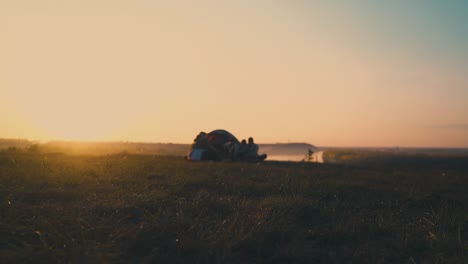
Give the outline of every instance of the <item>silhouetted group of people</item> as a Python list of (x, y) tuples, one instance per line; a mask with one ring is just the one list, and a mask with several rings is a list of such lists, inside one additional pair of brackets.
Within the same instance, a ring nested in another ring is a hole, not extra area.
[(266, 154), (260, 155), (258, 153), (259, 149), (258, 145), (254, 143), (254, 139), (251, 137), (248, 138), (248, 143), (244, 138), (240, 143), (233, 135), (226, 131), (222, 130), (218, 130), (208, 133), (200, 132), (194, 140), (194, 143), (192, 144), (189, 157), (191, 157), (196, 160), (224, 160), (241, 161), (256, 162), (265, 160), (267, 156)]
[(260, 155), (258, 153), (259, 148), (257, 144), (254, 143), (254, 139), (252, 137), (248, 137), (248, 142), (244, 139), (242, 140), (238, 150), (237, 151), (237, 159), (247, 161), (260, 161), (265, 159), (266, 158), (266, 154)]

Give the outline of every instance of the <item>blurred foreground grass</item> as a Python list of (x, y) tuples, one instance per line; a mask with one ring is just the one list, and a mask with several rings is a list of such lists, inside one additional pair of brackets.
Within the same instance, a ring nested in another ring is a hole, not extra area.
[(0, 153), (0, 263), (33, 262), (53, 263), (58, 262), (85, 263), (125, 262), (136, 263), (197, 263), (202, 262), (243, 263), (380, 262), (416, 263), (436, 262), (468, 263), (468, 171), (465, 158), (458, 158), (465, 166), (448, 166), (444, 161), (428, 166), (399, 163), (395, 165), (367, 166), (331, 165), (307, 163), (268, 162), (260, 164), (230, 163), (189, 163), (178, 157), (121, 154), (105, 156), (81, 156), (5, 151)]

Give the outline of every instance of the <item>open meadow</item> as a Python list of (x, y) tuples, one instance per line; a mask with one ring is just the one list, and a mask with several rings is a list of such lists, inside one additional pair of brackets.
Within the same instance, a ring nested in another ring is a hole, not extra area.
[(278, 162), (270, 161), (263, 163), (205, 162), (199, 163), (184, 161), (182, 157), (132, 154), (125, 153), (99, 156), (36, 152), (11, 149), (0, 152), (0, 263), (32, 262), (37, 263), (166, 263), (350, 263), (464, 263), (468, 262), (468, 160), (467, 156), (427, 158), (424, 163), (419, 159), (409, 159), (405, 162), (367, 164), (320, 164), (304, 162)]
[(455, 263), (468, 264), (468, 0), (448, 1), (352, 1), (197, 1), (25, 0), (0, 2), (0, 264), (33, 263), (170, 263), (340, 263)]

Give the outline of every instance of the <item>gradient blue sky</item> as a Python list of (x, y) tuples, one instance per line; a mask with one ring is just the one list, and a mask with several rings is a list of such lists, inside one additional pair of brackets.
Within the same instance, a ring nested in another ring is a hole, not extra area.
[(253, 136), (260, 142), (276, 142), (299, 141), (325, 146), (413, 146), (468, 147), (468, 30), (467, 26), (468, 1), (399, 0), (389, 1), (182, 1), (119, 0), (47, 1), (19, 0), (15, 1), (0, 1), (0, 84), (0, 137), (8, 138), (147, 141), (189, 143), (199, 131), (226, 128), (241, 138)]

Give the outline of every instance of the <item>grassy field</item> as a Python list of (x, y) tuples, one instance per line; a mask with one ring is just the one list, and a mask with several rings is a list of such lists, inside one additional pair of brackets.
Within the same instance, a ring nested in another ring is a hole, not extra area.
[(0, 152), (0, 263), (32, 262), (37, 263), (107, 263), (111, 262), (150, 263), (316, 263), (386, 263), (468, 263), (468, 157), (444, 157), (415, 162), (380, 163), (369, 166), (362, 164), (354, 165), (272, 162), (257, 164), (233, 163), (189, 163), (179, 157), (125, 154), (95, 156), (35, 153), (15, 150)]

